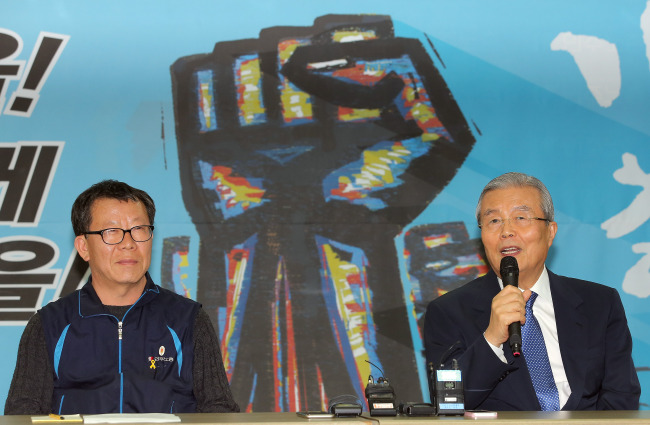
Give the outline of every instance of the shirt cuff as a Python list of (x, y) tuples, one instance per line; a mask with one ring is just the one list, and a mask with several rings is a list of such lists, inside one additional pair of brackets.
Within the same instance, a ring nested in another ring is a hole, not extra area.
[(504, 363), (508, 363), (505, 357), (503, 349), (503, 343), (498, 346), (496, 346), (492, 344), (486, 339), (484, 333), (483, 335), (485, 339), (485, 340), (490, 347), (500, 360)]

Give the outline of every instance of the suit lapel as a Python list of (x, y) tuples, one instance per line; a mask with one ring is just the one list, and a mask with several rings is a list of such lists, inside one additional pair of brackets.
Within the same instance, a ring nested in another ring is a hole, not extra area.
[[(499, 293), (500, 289), (496, 276), (492, 270), (481, 278), (482, 280), (481, 284), (476, 289), (472, 291), (472, 305), (476, 313), (473, 315), (476, 328), (484, 331), (489, 322), (491, 311), (491, 300)], [(485, 301), (489, 299), (489, 303)]]
[(560, 350), (565, 371), (571, 390), (571, 396), (562, 410), (575, 410), (580, 400), (585, 380), (585, 372), (581, 365), (581, 361), (584, 357), (586, 352), (586, 333), (584, 330), (588, 323), (582, 311), (581, 305), (584, 300), (568, 286), (568, 281), (562, 277), (549, 272), (549, 279), (555, 314)]

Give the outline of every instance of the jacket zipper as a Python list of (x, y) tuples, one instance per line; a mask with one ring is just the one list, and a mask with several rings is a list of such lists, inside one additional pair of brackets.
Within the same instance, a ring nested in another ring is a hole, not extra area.
[(118, 320), (118, 342), (119, 348), (118, 346), (119, 353), (118, 366), (120, 378), (120, 398), (119, 413), (123, 413), (123, 384), (122, 361), (122, 345), (123, 323), (121, 320)]
[[(118, 369), (120, 377), (120, 390), (119, 413), (123, 413), (124, 397), (124, 378), (122, 370), (122, 353), (123, 321), (126, 316), (133, 306), (135, 306), (145, 294), (152, 290), (146, 290), (126, 312), (122, 318), (122, 320), (118, 320), (118, 339), (119, 349)], [(114, 316), (116, 319), (118, 318)]]

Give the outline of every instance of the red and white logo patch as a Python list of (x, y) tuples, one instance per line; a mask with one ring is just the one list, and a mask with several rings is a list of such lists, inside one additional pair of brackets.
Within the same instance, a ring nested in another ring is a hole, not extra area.
[(163, 356), (165, 352), (165, 348), (164, 346), (160, 346), (159, 351), (159, 355), (162, 356)]

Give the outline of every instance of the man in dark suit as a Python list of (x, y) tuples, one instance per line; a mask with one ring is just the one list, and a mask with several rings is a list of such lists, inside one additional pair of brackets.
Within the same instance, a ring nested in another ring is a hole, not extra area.
[[(426, 313), (424, 335), (427, 362), (437, 367), (443, 362), (448, 368), (454, 358), (463, 372), (466, 409), (511, 410), (587, 410), (606, 409), (635, 410), (639, 408), (640, 386), (631, 355), (632, 341), (622, 303), (617, 290), (603, 285), (557, 275), (546, 269), (545, 260), (557, 230), (551, 196), (542, 182), (533, 177), (518, 173), (507, 173), (492, 180), (481, 193), (476, 213), (487, 258), (492, 269), (489, 273), (430, 302)], [(506, 256), (516, 257), (519, 269), (519, 288), (509, 285), (504, 288), (500, 273), (501, 259)], [(523, 355), (514, 356), (508, 341), (508, 326), (518, 320), (522, 325), (522, 334), (534, 335), (523, 341)], [(533, 347), (542, 347), (534, 353), (530, 352)]]

